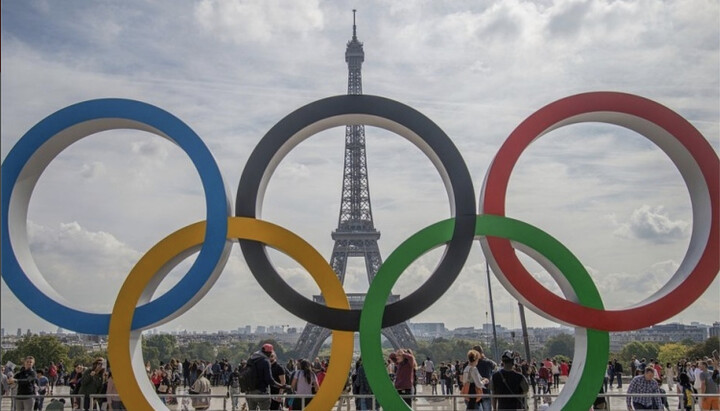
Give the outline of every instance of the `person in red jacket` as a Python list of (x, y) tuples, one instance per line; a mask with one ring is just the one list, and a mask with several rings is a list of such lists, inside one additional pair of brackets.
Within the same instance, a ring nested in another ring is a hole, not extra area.
[(566, 361), (564, 360), (562, 360), (560, 366), (561, 376), (569, 377), (569, 367)]
[(550, 388), (552, 380), (552, 376), (551, 369), (545, 364), (543, 362), (538, 372), (538, 384), (540, 388), (540, 394), (550, 394)]
[(396, 366), (395, 380), (394, 384), (395, 388), (409, 406), (412, 406), (412, 396), (415, 370), (417, 366), (415, 358), (410, 350), (404, 349), (399, 349), (395, 354), (394, 359)]

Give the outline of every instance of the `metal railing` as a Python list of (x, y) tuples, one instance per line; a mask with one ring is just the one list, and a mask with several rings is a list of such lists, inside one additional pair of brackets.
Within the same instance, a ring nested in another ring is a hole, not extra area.
[[(274, 399), (281, 399), (284, 405), (289, 398), (295, 401), (313, 397), (311, 395), (289, 394), (277, 394), (273, 395), (259, 394), (196, 394), (181, 393), (176, 394), (162, 394), (158, 396), (166, 401), (175, 399), (178, 409), (183, 409), (183, 399), (190, 399), (188, 409), (192, 410), (192, 399), (207, 398), (211, 405), (210, 410), (226, 410), (241, 409), (242, 404), (247, 402), (247, 398)], [(436, 410), (459, 411), (465, 409), (465, 398), (475, 396), (458, 394), (447, 395), (429, 394), (419, 394), (410, 396), (413, 410)], [(682, 400), (682, 394), (674, 393), (655, 394), (604, 393), (596, 396), (606, 398), (607, 410), (627, 410), (626, 400), (629, 396), (633, 398), (646, 397), (664, 398), (671, 402), (670, 409), (677, 409), (677, 401)], [(66, 399), (64, 409), (72, 409), (72, 404), (77, 402), (81, 404), (86, 396), (82, 394), (56, 394), (43, 396), (33, 395), (7, 395), (3, 397), (2, 410), (14, 410), (14, 399), (34, 399), (43, 398), (45, 407), (53, 400)], [(543, 404), (551, 404), (559, 396), (558, 392), (550, 394), (530, 394), (526, 396), (510, 395), (492, 395), (476, 396), (483, 398), (525, 398), (528, 410), (539, 410), (543, 408)], [(363, 395), (345, 394), (340, 397), (335, 406), (336, 411), (348, 410), (355, 410), (356, 399), (370, 399), (370, 410), (377, 410), (377, 403), (374, 395)], [(108, 394), (95, 394), (90, 396), (93, 405), (106, 401), (118, 400), (119, 396)], [(695, 400), (695, 409), (700, 410), (699, 403), (702, 398), (718, 397), (718, 394), (694, 394)], [(233, 402), (237, 399), (238, 408), (233, 408)]]

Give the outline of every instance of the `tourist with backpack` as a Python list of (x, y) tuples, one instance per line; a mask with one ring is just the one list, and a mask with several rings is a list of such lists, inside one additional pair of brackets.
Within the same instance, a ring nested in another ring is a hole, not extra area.
[[(270, 357), (274, 352), (274, 347), (270, 344), (264, 344), (261, 349), (252, 354), (248, 360), (246, 369), (242, 369), (240, 373), (240, 387), (242, 391), (249, 395), (258, 395), (258, 397), (247, 397), (247, 401), (249, 410), (254, 410), (259, 409), (264, 410), (268, 410), (271, 404), (269, 387), (273, 386), (279, 388), (287, 388), (287, 386), (275, 381), (272, 376)], [(266, 397), (259, 397), (261, 395)]]

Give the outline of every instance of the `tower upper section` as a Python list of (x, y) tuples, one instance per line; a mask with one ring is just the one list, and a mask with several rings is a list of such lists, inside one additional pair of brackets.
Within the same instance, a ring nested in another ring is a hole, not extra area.
[(358, 40), (355, 18), (356, 10), (353, 10), (353, 35), (351, 40), (347, 44), (345, 59), (348, 65), (349, 72), (348, 83), (348, 94), (362, 94), (362, 87), (361, 68), (364, 57), (363, 43)]

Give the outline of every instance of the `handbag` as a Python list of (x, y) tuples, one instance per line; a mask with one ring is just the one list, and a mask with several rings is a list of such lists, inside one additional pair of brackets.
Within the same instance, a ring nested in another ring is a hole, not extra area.
[(169, 387), (163, 383), (161, 383), (158, 387), (157, 391), (160, 393), (167, 393)]

